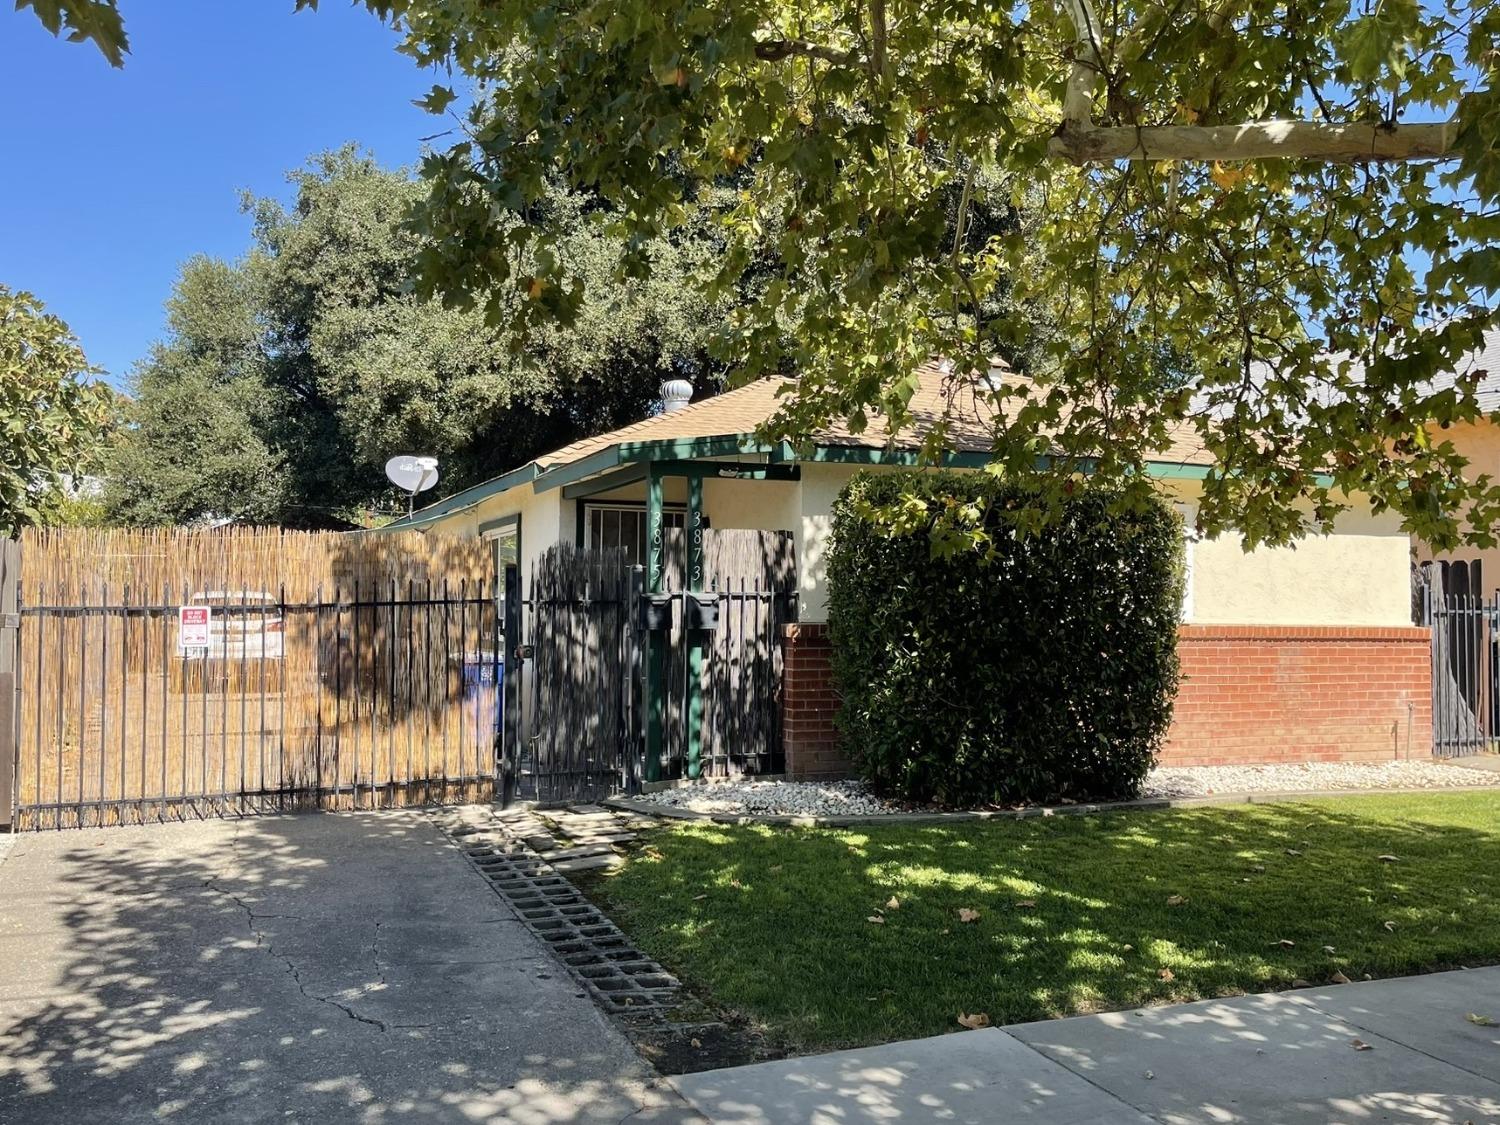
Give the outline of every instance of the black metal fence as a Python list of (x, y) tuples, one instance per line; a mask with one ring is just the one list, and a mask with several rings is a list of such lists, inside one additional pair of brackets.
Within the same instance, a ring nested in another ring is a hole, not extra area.
[[(555, 547), (536, 562), (526, 592), (509, 567), (503, 596), (490, 581), (350, 582), (329, 593), (307, 582), (302, 597), (287, 597), (286, 588), (222, 590), (200, 577), (187, 584), (113, 586), (72, 575), (67, 583), (8, 583), (0, 603), (19, 592), (19, 613), (0, 613), (0, 676), (14, 676), (5, 760), (16, 765), (14, 825), (21, 829), (110, 825), (312, 808), (349, 809), (504, 798), (558, 803), (639, 790), (645, 771), (644, 574), (620, 552)], [(653, 774), (672, 780), (686, 771), (688, 698), (702, 703), (700, 762), (704, 776), (779, 773), (783, 768), (780, 715), (782, 624), (795, 619), (790, 537), (783, 532), (710, 532), (706, 583), (716, 611), (697, 684), (690, 684), (686, 602), (679, 565), (668, 573), (662, 752)]]
[(70, 604), (49, 602), (45, 587), (21, 599), (17, 669), (16, 826), (23, 829), (132, 823), (302, 808), (359, 808), (486, 798), (493, 792), (501, 674), (494, 585), (430, 583), (359, 587), (309, 601), (288, 601), (283, 592), (124, 589)]
[[(644, 569), (631, 564), (624, 550), (579, 550), (561, 545), (535, 561), (524, 596), (514, 567), (507, 570), (504, 626), (507, 658), (504, 772), (508, 798), (546, 803), (600, 799), (614, 793), (638, 791), (645, 776)], [(796, 605), (790, 579), (789, 548), (779, 533), (713, 532), (708, 591), (717, 609), (697, 690), (704, 714), (700, 755), (703, 777), (775, 774), (784, 769), (780, 716), (783, 624), (795, 619)], [(667, 655), (663, 687), (664, 734), (659, 776), (666, 780), (684, 777), (687, 757), (687, 702), (691, 694), (684, 592), (678, 568), (669, 568), (667, 599), (671, 625), (664, 633)], [(736, 576), (732, 556), (737, 552), (749, 561)]]
[(1459, 590), (1450, 589), (1444, 569), (1429, 566), (1418, 571), (1414, 580), (1413, 619), (1431, 629), (1433, 712), (1433, 754), (1438, 757), (1452, 757), (1495, 750), (1500, 742), (1500, 626), (1500, 607), (1495, 596), (1487, 599), (1459, 584)]

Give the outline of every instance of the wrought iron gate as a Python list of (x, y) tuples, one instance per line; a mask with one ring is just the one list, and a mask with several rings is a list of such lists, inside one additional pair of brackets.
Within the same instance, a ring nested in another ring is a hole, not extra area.
[[(16, 827), (26, 829), (122, 824), (304, 808), (364, 808), (486, 798), (493, 792), (498, 705), (498, 653), (494, 586), (427, 582), (352, 589), (311, 601), (289, 601), (283, 592), (125, 589), (73, 604), (47, 601), (45, 588), (21, 602), (17, 668)], [(204, 644), (183, 645), (184, 606), (203, 618)]]
[(1431, 629), (1433, 713), (1433, 754), (1439, 758), (1487, 752), (1500, 746), (1500, 604), (1475, 593), (1447, 589), (1443, 570), (1429, 566), (1418, 572), (1414, 586), (1414, 618)]
[[(515, 567), (507, 567), (504, 598), (505, 706), (502, 771), (506, 798), (546, 804), (595, 799), (638, 791), (647, 777), (644, 730), (649, 689), (644, 659), (646, 631), (655, 625), (665, 638), (667, 656), (661, 692), (664, 734), (658, 777), (668, 781), (685, 776), (688, 751), (687, 700), (694, 694), (687, 651), (688, 598), (708, 599), (714, 612), (696, 693), (704, 713), (700, 757), (703, 776), (778, 774), (784, 768), (780, 725), (781, 627), (797, 613), (791, 586), (790, 546), (775, 533), (713, 532), (708, 592), (696, 596), (681, 590), (680, 567), (668, 578), (666, 596), (653, 602), (646, 597), (644, 568), (633, 566), (623, 550), (583, 550), (557, 545), (536, 560), (524, 592)], [(736, 577), (732, 557), (737, 550), (746, 563)]]

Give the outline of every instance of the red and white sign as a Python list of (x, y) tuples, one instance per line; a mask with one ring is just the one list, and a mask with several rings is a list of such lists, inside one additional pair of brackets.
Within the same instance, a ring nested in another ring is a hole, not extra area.
[(208, 605), (179, 606), (178, 616), (179, 620), (178, 643), (179, 650), (206, 649), (209, 645), (211, 609)]

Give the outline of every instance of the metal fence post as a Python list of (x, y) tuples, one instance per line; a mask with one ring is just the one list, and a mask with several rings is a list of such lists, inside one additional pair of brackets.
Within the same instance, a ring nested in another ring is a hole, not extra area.
[(13, 827), (16, 754), (18, 749), (18, 685), (16, 671), (18, 655), (19, 619), (19, 584), (21, 557), (20, 543), (10, 540), (0, 540), (0, 829)]
[[(646, 737), (644, 778), (648, 783), (661, 780), (662, 756), (664, 737), (667, 660), (666, 648), (669, 632), (652, 628), (646, 635)], [(664, 584), (665, 570), (665, 549), (662, 507), (662, 478), (655, 463), (648, 467), (647, 494), (647, 525), (648, 591), (652, 594), (660, 593)]]
[(502, 729), (497, 766), (499, 773), (500, 798), (502, 805), (508, 805), (514, 797), (515, 772), (519, 760), (521, 705), (521, 620), (522, 612), (519, 568), (517, 564), (506, 564), (503, 575), (503, 620), (500, 644), (502, 665), (500, 689), (501, 693)]

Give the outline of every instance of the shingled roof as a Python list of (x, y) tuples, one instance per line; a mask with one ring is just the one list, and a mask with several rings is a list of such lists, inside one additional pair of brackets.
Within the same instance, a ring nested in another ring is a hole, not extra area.
[[(714, 439), (753, 439), (754, 432), (776, 412), (781, 378), (767, 378), (695, 402), (676, 411), (654, 415), (618, 429), (582, 439), (538, 457), (525, 466), (417, 512), (416, 516), (465, 507), (468, 495), (482, 491), (488, 495), (618, 446)], [(956, 383), (945, 368), (934, 361), (919, 369), (920, 384), (910, 404), (912, 423), (892, 440), (877, 416), (863, 432), (856, 434), (840, 421), (813, 435), (814, 445), (829, 448), (911, 451), (918, 449), (933, 425), (946, 416), (948, 421), (947, 443), (955, 452), (985, 454), (992, 450), (991, 406), (975, 395), (973, 386)], [(1170, 444), (1151, 460), (1156, 463), (1205, 466), (1213, 462), (1190, 427), (1181, 427)]]
[[(535, 463), (544, 470), (567, 465), (613, 445), (750, 435), (773, 415), (778, 405), (777, 389), (786, 381), (770, 377), (698, 401), (672, 413), (659, 414), (609, 432), (585, 438), (537, 458)], [(988, 453), (992, 447), (991, 407), (976, 396), (972, 386), (955, 384), (948, 373), (934, 361), (919, 369), (920, 384), (909, 405), (913, 423), (893, 440), (877, 421), (857, 435), (840, 421), (814, 434), (815, 445), (855, 448), (917, 450), (932, 426), (948, 415), (948, 443), (954, 451)], [(1155, 460), (1187, 464), (1211, 464), (1190, 427), (1184, 428)]]

